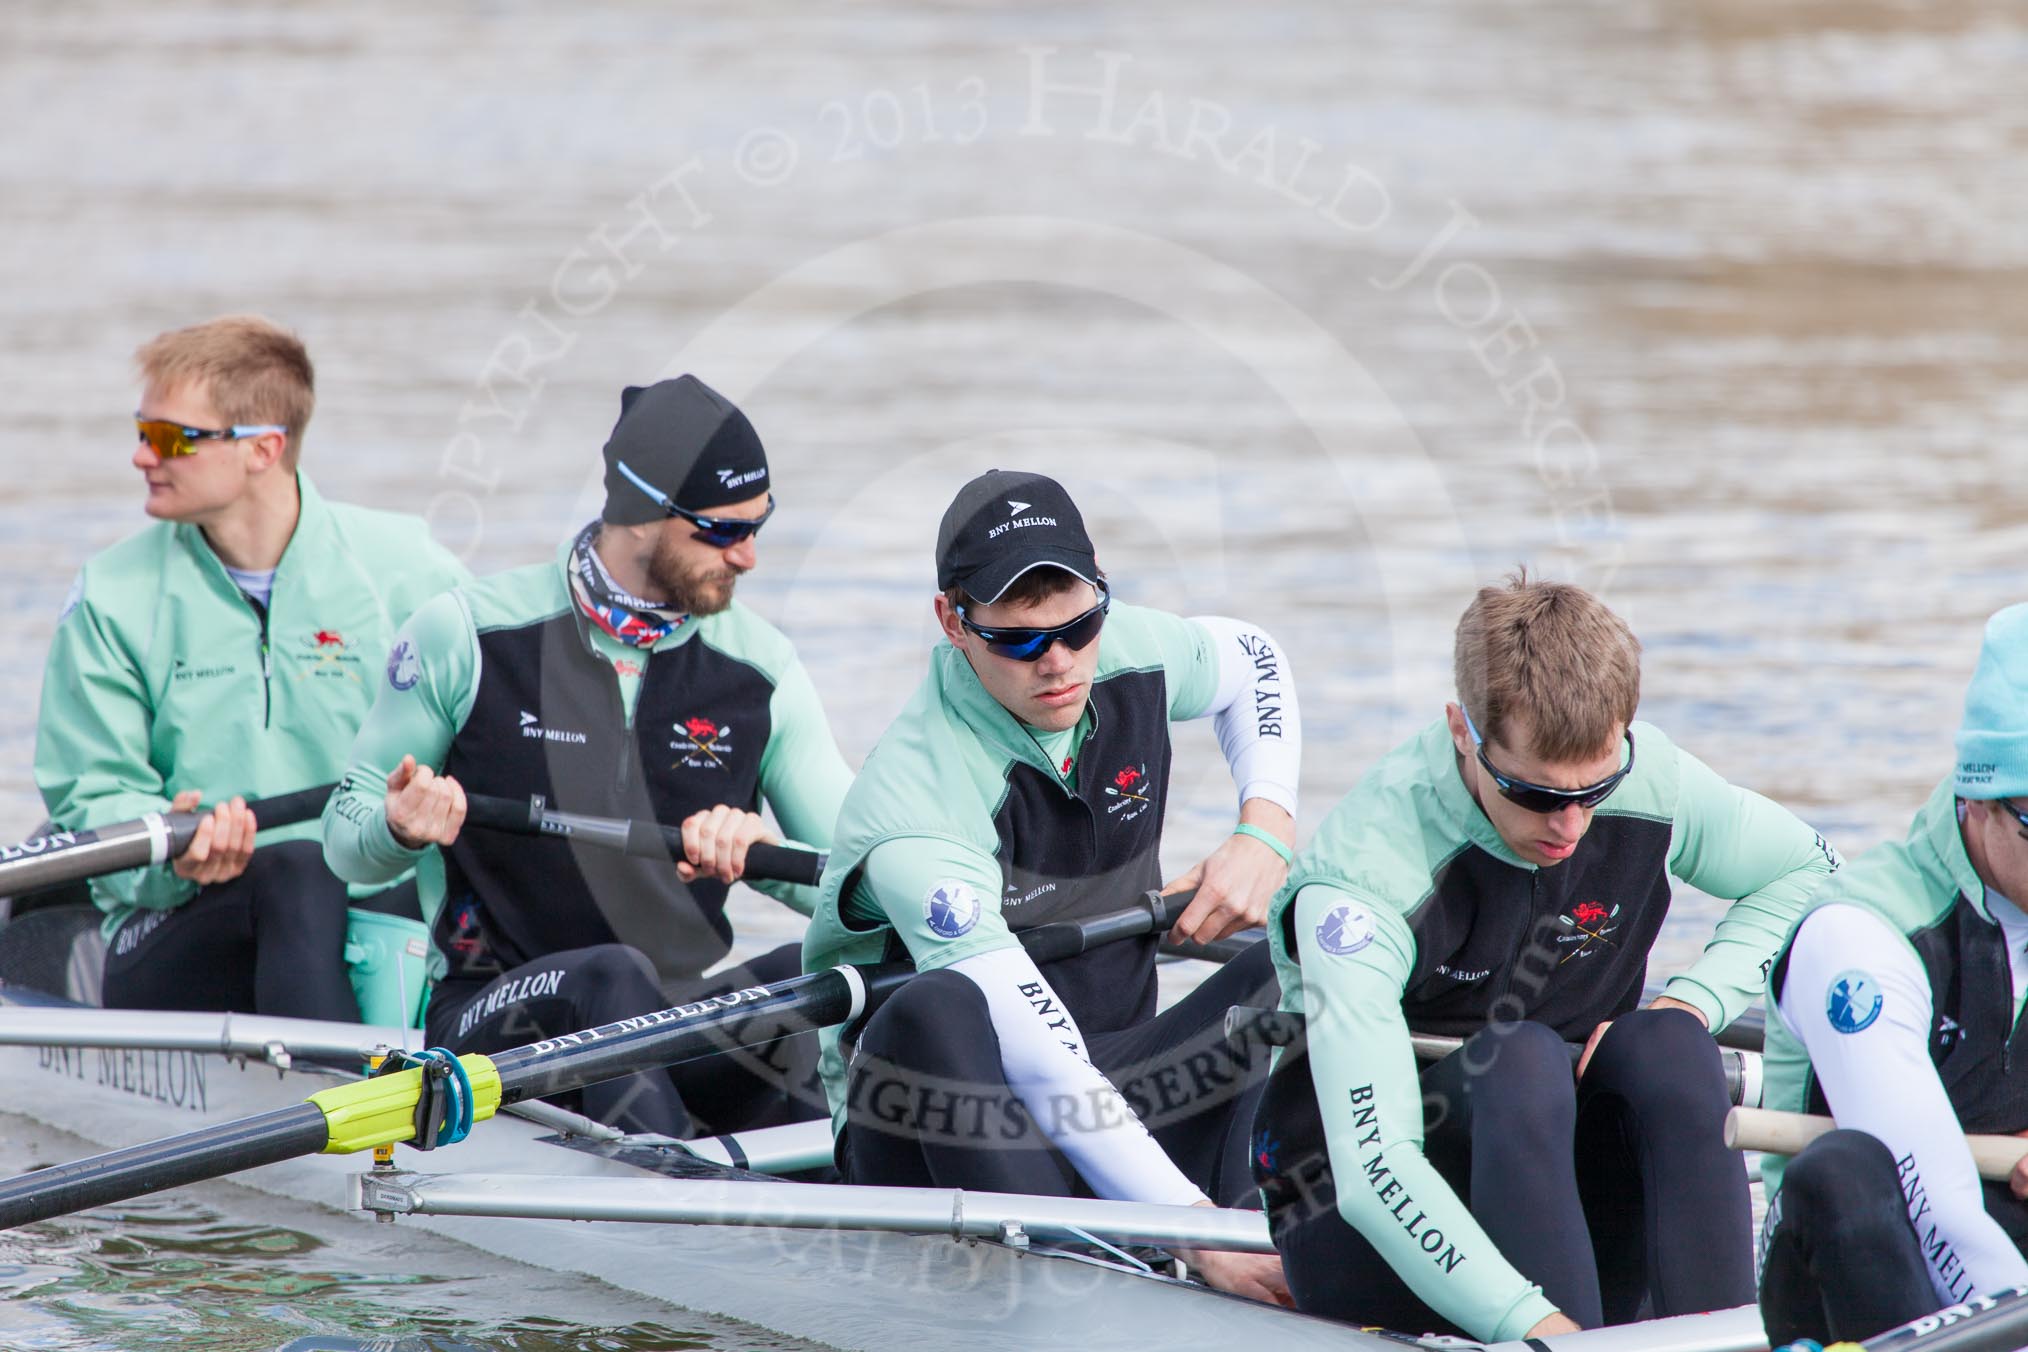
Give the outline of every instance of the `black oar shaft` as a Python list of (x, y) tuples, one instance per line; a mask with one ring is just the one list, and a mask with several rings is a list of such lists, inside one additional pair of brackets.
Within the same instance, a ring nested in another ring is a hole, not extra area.
[[(853, 967), (854, 977), (833, 968), (769, 987), (755, 987), (492, 1055), (501, 1076), (503, 1103), (548, 1096), (639, 1071), (646, 1065), (668, 1065), (806, 1029), (840, 1023), (852, 1016), (853, 1006), (872, 1007), (914, 973), (907, 963)], [(1024, 949), (1038, 965), (1060, 961), (1107, 942), (1161, 932), (1171, 926), (1195, 893), (1186, 892), (1164, 897), (1150, 891), (1138, 906), (1092, 919), (1051, 924), (1018, 934)]]
[[(180, 856), (193, 837), (205, 813), (164, 811), (94, 829), (71, 832), (59, 831), (11, 846), (0, 846), (0, 895), (19, 895), (67, 883), (160, 862)], [(247, 803), (261, 829), (293, 825), (318, 817), (336, 785), (328, 784)]]
[(328, 1121), (316, 1104), (304, 1103), (165, 1139), (138, 1145), (0, 1181), (0, 1230), (322, 1151), (328, 1139)]
[[(681, 859), (685, 854), (681, 828), (648, 821), (596, 817), (558, 811), (547, 806), (539, 795), (523, 800), (467, 793), (466, 825), (509, 833), (545, 835), (656, 860)], [(748, 847), (744, 875), (747, 879), (815, 885), (821, 877), (825, 856), (815, 851), (758, 843)]]
[(148, 818), (113, 824), (99, 829), (73, 832), (57, 831), (0, 849), (0, 895), (22, 895), (78, 880), (143, 866), (173, 856), (171, 828), (162, 813)]
[(834, 969), (766, 987), (757, 987), (497, 1053), (490, 1057), (501, 1076), (503, 1105), (545, 1097), (638, 1072), (647, 1067), (674, 1064), (794, 1032), (842, 1022), (852, 1015), (855, 999), (870, 1004), (913, 975), (907, 963), (855, 968), (853, 977)]

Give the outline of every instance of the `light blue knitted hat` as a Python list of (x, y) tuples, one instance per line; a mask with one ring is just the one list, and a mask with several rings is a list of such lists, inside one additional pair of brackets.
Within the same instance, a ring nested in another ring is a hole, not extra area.
[(1967, 694), (1962, 723), (1956, 737), (1957, 763), (1954, 792), (1967, 799), (2028, 797), (2028, 604), (2016, 604), (1996, 612), (1988, 621), (1978, 660)]

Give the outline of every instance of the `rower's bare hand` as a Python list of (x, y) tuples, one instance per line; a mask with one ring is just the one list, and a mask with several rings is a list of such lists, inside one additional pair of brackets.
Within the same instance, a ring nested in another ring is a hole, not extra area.
[(779, 838), (769, 831), (763, 817), (755, 813), (722, 804), (691, 815), (681, 825), (685, 858), (676, 863), (678, 877), (686, 884), (703, 875), (729, 884), (742, 877), (749, 846), (761, 842), (779, 844)]
[[(1268, 1303), (1294, 1308), (1280, 1255), (1232, 1251), (1204, 1250), (1182, 1250), (1181, 1255), (1206, 1283), (1219, 1290)], [(1209, 1201), (1195, 1205), (1210, 1206)]]
[(1561, 1334), (1581, 1332), (1581, 1326), (1562, 1313), (1558, 1312), (1545, 1317), (1527, 1331), (1523, 1338), (1530, 1340)]
[(466, 795), (457, 780), (418, 763), (412, 755), (403, 757), (402, 762), (388, 775), (385, 810), (388, 828), (396, 843), (407, 849), (419, 849), (429, 845), (447, 846), (456, 841), (467, 812)]
[[(1271, 846), (1248, 835), (1233, 834), (1206, 860), (1162, 888), (1165, 895), (1195, 887), (1197, 893), (1171, 932), (1172, 941), (1206, 944), (1264, 923), (1270, 903), (1288, 877), (1288, 866)], [(1259, 800), (1250, 800), (1245, 818), (1263, 817), (1255, 823), (1289, 844), (1294, 840), (1294, 821), (1284, 810)]]
[[(2016, 1163), (2009, 1175), (2008, 1182), (2011, 1193), (2017, 1199), (2028, 1200), (2028, 1154), (2024, 1154)], [(2028, 1131), (2013, 1133), (2017, 1138), (2028, 1139)]]
[[(200, 822), (188, 848), (172, 862), (175, 875), (205, 887), (227, 882), (243, 874), (253, 855), (257, 825), (254, 816), (242, 797), (217, 804)], [(173, 797), (171, 811), (188, 812), (195, 810), (203, 798), (200, 790), (186, 790)]]

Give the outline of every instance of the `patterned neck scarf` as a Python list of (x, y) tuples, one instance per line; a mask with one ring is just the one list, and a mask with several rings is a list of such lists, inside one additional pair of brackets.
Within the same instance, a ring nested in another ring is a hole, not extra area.
[(596, 519), (586, 526), (572, 546), (569, 564), (570, 587), (580, 609), (591, 622), (618, 641), (647, 650), (688, 621), (688, 615), (671, 611), (628, 593), (613, 582), (593, 548), (602, 524)]

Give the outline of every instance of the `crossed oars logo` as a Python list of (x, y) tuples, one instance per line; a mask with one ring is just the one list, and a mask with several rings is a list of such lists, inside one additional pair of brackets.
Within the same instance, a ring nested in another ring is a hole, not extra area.
[(1132, 786), (1145, 778), (1145, 767), (1126, 766), (1117, 772), (1112, 784), (1106, 786), (1105, 792), (1109, 795), (1146, 803), (1151, 800), (1144, 795), (1130, 791)]
[(317, 629), (305, 644), (316, 659), (313, 668), (298, 672), (296, 679), (300, 680), (317, 672), (332, 670), (363, 685), (358, 675), (347, 667), (349, 643), (337, 630)]
[(1587, 936), (1579, 945), (1559, 961), (1559, 966), (1573, 958), (1582, 956), (1591, 949), (1594, 941), (1610, 946), (1613, 942), (1606, 936), (1611, 932), (1605, 928), (1605, 923), (1617, 916), (1621, 908), (1616, 903), (1609, 913), (1601, 903), (1587, 901), (1574, 906), (1570, 914), (1559, 916), (1561, 922)]
[(712, 749), (711, 740), (715, 737), (723, 735), (723, 731), (710, 719), (693, 717), (678, 725), (677, 730), (683, 733), (696, 752), (700, 752), (719, 768), (725, 768), (724, 763)]

